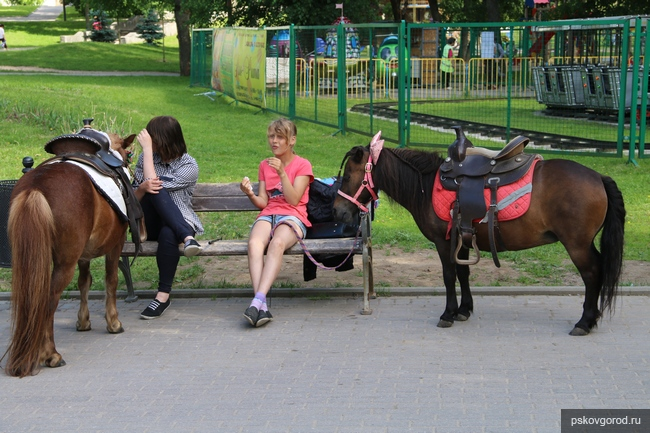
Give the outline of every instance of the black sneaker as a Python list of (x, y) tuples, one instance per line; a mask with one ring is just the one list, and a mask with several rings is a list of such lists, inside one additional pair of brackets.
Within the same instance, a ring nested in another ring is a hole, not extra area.
[(201, 251), (201, 247), (199, 243), (194, 239), (192, 238), (193, 239), (188, 239), (184, 244), (184, 255), (187, 257), (192, 257), (196, 255)]
[(256, 325), (258, 321), (259, 311), (256, 307), (252, 306), (249, 306), (245, 311), (243, 315), (249, 322), (252, 326), (256, 326)]
[(259, 311), (259, 313), (257, 321), (255, 325), (256, 327), (260, 327), (273, 320), (273, 317), (270, 311)]
[(141, 318), (147, 320), (155, 319), (161, 316), (170, 305), (170, 298), (164, 303), (156, 299), (154, 299), (141, 314)]

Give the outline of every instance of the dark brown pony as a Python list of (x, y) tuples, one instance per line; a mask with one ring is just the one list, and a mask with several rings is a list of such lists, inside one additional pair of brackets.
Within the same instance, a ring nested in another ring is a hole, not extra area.
[[(118, 279), (118, 264), (125, 239), (128, 223), (121, 220), (106, 200), (98, 193), (89, 176), (82, 168), (70, 163), (41, 164), (25, 174), (16, 184), (12, 192), (8, 226), (8, 232), (12, 253), (12, 338), (7, 350), (8, 358), (5, 370), (8, 375), (22, 377), (37, 373), (41, 366), (55, 367), (64, 366), (65, 362), (56, 350), (54, 340), (54, 315), (62, 292), (72, 280), (76, 265), (79, 265), (78, 285), (81, 300), (76, 327), (78, 331), (91, 330), (88, 306), (88, 293), (92, 280), (90, 272), (90, 260), (105, 255), (106, 314), (107, 330), (111, 333), (123, 333), (116, 306), (116, 290)], [(112, 148), (120, 153), (126, 165), (127, 148), (134, 142), (135, 134), (123, 139), (110, 133)]]
[[(612, 309), (617, 292), (622, 266), (625, 212), (622, 194), (613, 180), (573, 161), (556, 159), (539, 161), (534, 169), (530, 208), (522, 217), (511, 221), (499, 222), (499, 231), (503, 244), (499, 251), (518, 251), (559, 241), (563, 244), (585, 283), (585, 298), (582, 315), (570, 335), (587, 335), (604, 312)], [(444, 160), (438, 153), (406, 149), (382, 149), (379, 157), (372, 158), (368, 167), (370, 147), (354, 147), (346, 155), (347, 160), (340, 190), (349, 197), (338, 196), (334, 204), (335, 218), (346, 222), (357, 221), (358, 205), (349, 200), (358, 193), (357, 202), (366, 203), (371, 199), (370, 188), (375, 192), (380, 190), (409, 211), (424, 236), (435, 244), (443, 269), (443, 278), (446, 289), (446, 307), (438, 323), (438, 327), (450, 327), (455, 320), (467, 320), (474, 308), (469, 283), (470, 268), (467, 264), (456, 264), (451, 255), (451, 241), (446, 238), (449, 223), (437, 217), (432, 205), (432, 191), (437, 170)], [(490, 251), (486, 224), (475, 223), (478, 248), (483, 251)], [(459, 306), (455, 288), (457, 278), (461, 289), (461, 301)], [(595, 237), (602, 229), (599, 252), (594, 245)], [(469, 250), (461, 250), (465, 254), (463, 258), (467, 258)], [(365, 189), (363, 182), (372, 187)]]

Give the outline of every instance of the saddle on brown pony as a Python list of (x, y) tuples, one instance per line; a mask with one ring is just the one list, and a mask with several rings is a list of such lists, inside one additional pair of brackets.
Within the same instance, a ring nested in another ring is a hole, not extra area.
[(56, 156), (45, 162), (58, 161), (75, 161), (92, 167), (99, 173), (112, 179), (118, 185), (125, 203), (130, 231), (137, 255), (141, 241), (146, 239), (146, 231), (143, 212), (140, 204), (135, 196), (131, 181), (123, 168), (125, 162), (113, 155), (110, 146), (110, 139), (107, 134), (92, 128), (91, 124), (94, 118), (83, 119), (84, 126), (77, 134), (67, 134), (56, 137), (45, 144), (45, 151)]
[[(526, 174), (535, 160), (536, 154), (523, 154), (524, 147), (530, 142), (528, 138), (521, 136), (516, 137), (501, 150), (497, 151), (475, 147), (464, 134), (460, 126), (455, 126), (457, 139), (448, 147), (448, 156), (440, 167), (440, 182), (445, 189), (457, 192), (452, 213), (451, 235), (452, 249), (452, 261), (461, 264), (476, 264), (480, 259), (480, 253), (476, 243), (476, 232), (472, 221), (487, 219), (490, 249), (495, 266), (501, 267), (497, 256), (497, 244), (498, 231), (497, 188), (516, 182)], [(459, 251), (463, 247), (475, 251), (475, 259), (459, 259)], [(485, 189), (490, 189), (490, 204), (486, 208)]]

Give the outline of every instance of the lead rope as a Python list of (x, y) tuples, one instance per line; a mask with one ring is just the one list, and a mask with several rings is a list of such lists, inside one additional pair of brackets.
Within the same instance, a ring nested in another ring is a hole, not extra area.
[(280, 221), (273, 227), (269, 237), (273, 237), (274, 232), (277, 227), (281, 224), (287, 225), (292, 229), (298, 240), (304, 253), (314, 265), (321, 269), (326, 270), (335, 270), (345, 264), (354, 251), (361, 233), (361, 225), (358, 229), (355, 238), (354, 243), (352, 247), (343, 261), (338, 265), (333, 267), (329, 267), (325, 266), (314, 259), (312, 255), (307, 248), (303, 240), (299, 235), (297, 231), (294, 226), (290, 223), (286, 221)]

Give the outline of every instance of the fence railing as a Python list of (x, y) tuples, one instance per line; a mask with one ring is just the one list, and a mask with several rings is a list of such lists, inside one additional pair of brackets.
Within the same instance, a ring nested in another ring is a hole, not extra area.
[[(595, 55), (573, 56), (563, 52), (562, 31), (546, 31), (534, 34), (534, 28), (552, 27), (553, 23), (534, 22), (534, 26), (506, 24), (485, 29), (480, 23), (446, 25), (438, 24), (407, 26), (406, 24), (362, 25), (339, 24), (335, 26), (267, 28), (265, 108), (287, 116), (330, 126), (342, 132), (351, 131), (372, 135), (380, 127), (385, 138), (402, 146), (415, 145), (443, 146), (453, 142), (454, 135), (453, 124), (480, 125), (481, 139), (496, 140), (492, 145), (498, 147), (520, 132), (557, 137), (547, 146), (549, 150), (564, 151), (570, 149), (563, 144), (575, 141), (593, 143), (594, 147), (581, 150), (601, 153), (614, 150), (619, 157), (627, 145), (632, 153), (644, 154), (645, 122), (634, 122), (634, 110), (638, 110), (636, 118), (643, 118), (647, 109), (647, 92), (641, 87), (648, 68), (643, 68), (633, 77), (639, 84), (639, 98), (626, 96), (637, 89), (625, 88), (626, 73), (618, 82), (614, 97), (629, 98), (632, 103), (578, 112), (570, 104), (563, 110), (557, 110), (557, 104), (541, 99), (539, 68), (577, 65), (614, 67), (621, 64), (621, 47), (608, 51), (600, 46)], [(210, 33), (195, 30), (193, 37), (192, 68), (192, 85), (204, 86), (211, 81), (204, 76), (212, 63)], [(453, 35), (462, 43), (456, 57), (451, 60), (454, 70), (448, 83), (441, 82), (439, 49), (446, 35)], [(485, 46), (493, 37), (507, 39), (507, 57), (491, 57)], [(643, 52), (636, 49), (627, 64), (644, 64)], [(631, 29), (624, 26), (617, 41), (633, 40)], [(388, 38), (393, 41), (392, 56), (384, 57)], [(290, 38), (284, 47), (280, 45), (279, 36), (282, 32)], [(328, 43), (332, 56), (322, 47), (324, 32)], [(439, 126), (431, 119), (442, 119)], [(355, 42), (357, 51), (350, 53)]]

